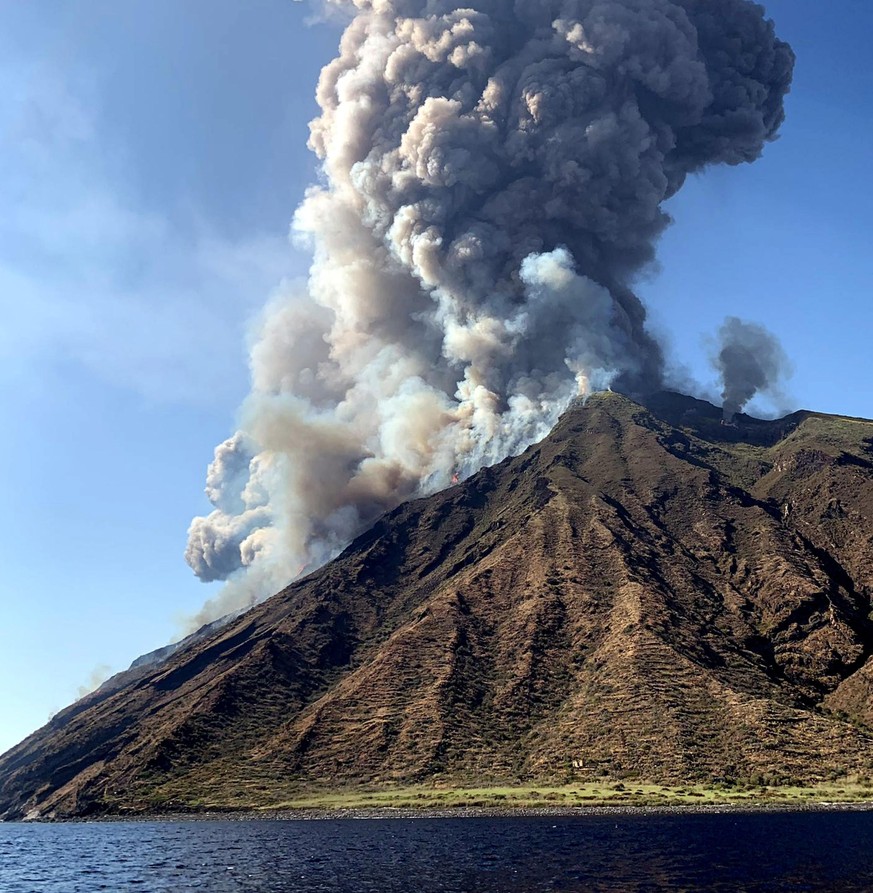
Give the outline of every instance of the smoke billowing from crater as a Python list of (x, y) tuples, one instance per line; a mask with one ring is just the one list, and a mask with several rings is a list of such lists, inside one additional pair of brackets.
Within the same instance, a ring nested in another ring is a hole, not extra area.
[(758, 392), (778, 396), (780, 386), (790, 367), (787, 357), (775, 336), (762, 326), (743, 321), (735, 317), (728, 317), (719, 330), (719, 349), (714, 362), (723, 381), (724, 418), (730, 422)]
[(265, 313), (251, 355), (252, 391), (243, 408), (241, 432), (217, 450), (207, 488), (216, 510), (192, 522), (187, 559), (202, 579), (229, 579), (222, 603), (208, 607), (201, 620), (265, 595), (332, 555), (383, 511), (524, 448), (547, 432), (574, 395), (610, 385), (635, 394), (660, 385), (662, 353), (645, 328), (646, 311), (634, 291), (634, 278), (653, 259), (655, 242), (670, 220), (661, 204), (681, 187), (687, 175), (711, 165), (753, 162), (780, 126), (794, 58), (756, 3), (739, 0), (471, 0), (464, 6), (445, 0), (356, 0), (337, 58), (322, 71), (317, 93), (322, 115), (312, 123), (310, 145), (323, 162), (323, 183), (308, 190), (293, 227), (314, 254), (308, 285), (281, 295)]

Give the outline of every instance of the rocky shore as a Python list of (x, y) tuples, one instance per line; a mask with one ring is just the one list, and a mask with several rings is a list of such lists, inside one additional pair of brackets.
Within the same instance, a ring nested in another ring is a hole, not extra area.
[(501, 818), (625, 818), (629, 817), (764, 813), (861, 812), (873, 810), (873, 801), (770, 802), (763, 800), (740, 803), (727, 803), (656, 805), (608, 805), (565, 807), (460, 807), (443, 809), (398, 807), (315, 809), (310, 808), (218, 811), (121, 814), (74, 819), (42, 817), (30, 821), (38, 822), (85, 822), (100, 823), (137, 822), (266, 821), (293, 821), (386, 820), (390, 819), (417, 820)]

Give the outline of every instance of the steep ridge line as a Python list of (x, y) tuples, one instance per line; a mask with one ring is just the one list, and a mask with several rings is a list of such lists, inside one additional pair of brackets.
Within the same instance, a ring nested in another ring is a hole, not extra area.
[(562, 780), (580, 772), (663, 781), (780, 777), (810, 780), (868, 770), (873, 762), (873, 462), (873, 422), (802, 411), (772, 422), (739, 415), (736, 427), (724, 426), (718, 407), (668, 392), (641, 403), (608, 393), (570, 409), (544, 441), (444, 492), (408, 503), (382, 518), (333, 562), (254, 609), (70, 707), (0, 759), (0, 817), (63, 816), (266, 805), (313, 788), (429, 782), (444, 785)]

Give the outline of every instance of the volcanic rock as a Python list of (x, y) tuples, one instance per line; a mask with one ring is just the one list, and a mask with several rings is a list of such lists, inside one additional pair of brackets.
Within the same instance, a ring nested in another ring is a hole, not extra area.
[(271, 804), (304, 789), (423, 782), (451, 785), (566, 780), (578, 772), (670, 782), (767, 777), (810, 781), (869, 769), (873, 762), (873, 422), (801, 411), (772, 422), (738, 415), (734, 426), (723, 425), (720, 408), (669, 392), (639, 403), (610, 392), (571, 407), (544, 441), (442, 493), (411, 502), (384, 516), (334, 561), (222, 627), (76, 703), (0, 758), (0, 815), (5, 819)]

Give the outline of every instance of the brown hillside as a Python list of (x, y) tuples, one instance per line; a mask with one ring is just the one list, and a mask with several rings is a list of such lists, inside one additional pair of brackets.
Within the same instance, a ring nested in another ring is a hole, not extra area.
[(674, 394), (657, 395), (645, 407), (609, 393), (568, 411), (545, 441), (443, 493), (407, 504), (384, 518), (333, 562), (218, 631), (70, 707), (0, 759), (0, 816), (65, 815), (276, 801), (303, 787), (435, 780), (450, 783), (566, 778), (575, 760), (586, 771), (667, 781), (776, 775), (810, 779), (873, 767), (873, 619), (873, 422), (801, 412), (771, 423), (740, 416), (736, 428), (723, 426), (716, 407)]

